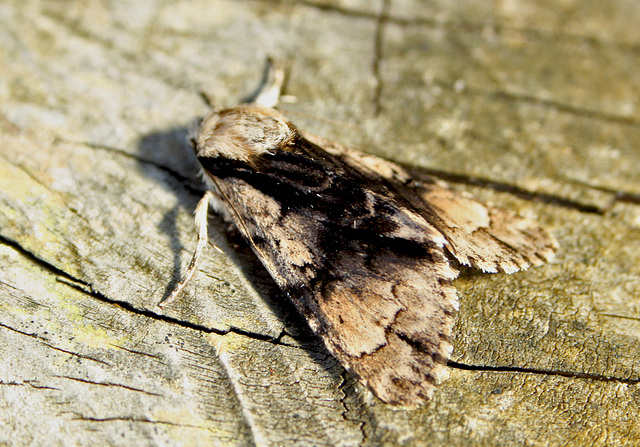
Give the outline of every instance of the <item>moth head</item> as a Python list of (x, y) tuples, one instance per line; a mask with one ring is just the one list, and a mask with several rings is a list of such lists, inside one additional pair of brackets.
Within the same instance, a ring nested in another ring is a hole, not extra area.
[(251, 163), (255, 158), (287, 147), (295, 139), (296, 132), (292, 125), (285, 119), (283, 115), (273, 109), (253, 105), (249, 106), (242, 106), (213, 112), (203, 121), (197, 141), (196, 152), (197, 157), (224, 158)]

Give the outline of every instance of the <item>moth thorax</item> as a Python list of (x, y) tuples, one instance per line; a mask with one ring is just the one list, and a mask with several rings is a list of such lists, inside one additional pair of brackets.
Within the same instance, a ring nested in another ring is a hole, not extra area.
[(258, 106), (242, 106), (213, 113), (203, 121), (196, 150), (198, 157), (219, 157), (249, 162), (255, 157), (268, 153), (272, 153), (287, 146), (288, 143), (294, 139), (295, 131), (290, 123), (278, 111)]

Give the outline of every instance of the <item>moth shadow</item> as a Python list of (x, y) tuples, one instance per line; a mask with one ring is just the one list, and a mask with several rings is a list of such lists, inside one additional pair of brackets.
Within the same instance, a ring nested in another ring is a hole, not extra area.
[(197, 159), (188, 144), (188, 138), (190, 131), (187, 125), (145, 135), (139, 140), (138, 149), (138, 162), (140, 171), (149, 178), (165, 189), (176, 195), (176, 205), (166, 212), (164, 216), (157, 224), (157, 229), (167, 237), (172, 256), (173, 264), (171, 279), (164, 290), (163, 299), (167, 298), (173, 288), (181, 278), (183, 260), (181, 254), (187, 249), (181, 243), (177, 221), (178, 216), (182, 210), (194, 210), (199, 198), (204, 192), (204, 188), (200, 184), (198, 177), (199, 168)]
[[(200, 165), (189, 142), (190, 127), (184, 126), (144, 135), (140, 140), (138, 146), (138, 158), (141, 172), (175, 195), (177, 205), (168, 210), (157, 226), (158, 231), (166, 235), (172, 258), (172, 273), (166, 284), (163, 298), (167, 298), (186, 272), (186, 261), (184, 253), (192, 250), (195, 245), (196, 235), (195, 223), (193, 227), (193, 237), (194, 245), (185, 248), (181, 242), (178, 216), (184, 212), (191, 214), (205, 191), (205, 187), (200, 177)], [(344, 371), (326, 349), (320, 339), (311, 331), (306, 321), (298, 312), (293, 304), (280, 289), (241, 235), (219, 216), (209, 212), (209, 232), (210, 240), (224, 241), (224, 245), (230, 248), (223, 253), (231, 258), (267, 306), (280, 320), (285, 328), (283, 335), (289, 335), (304, 348), (313, 360), (333, 375), (336, 383), (342, 383)], [(187, 323), (200, 324), (200, 320), (186, 314), (181, 316)], [(204, 257), (208, 256), (205, 250)]]

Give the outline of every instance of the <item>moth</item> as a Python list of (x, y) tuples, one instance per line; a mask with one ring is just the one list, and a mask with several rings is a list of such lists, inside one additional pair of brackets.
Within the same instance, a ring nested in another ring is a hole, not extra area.
[(194, 147), (208, 189), (194, 212), (199, 241), (184, 280), (161, 306), (173, 300), (191, 277), (207, 240), (207, 215), (210, 205), (238, 228), (266, 269), (332, 354), (383, 402), (415, 406), (428, 399), (445, 372), (452, 349), (450, 336), (458, 301), (453, 281), (458, 273), (449, 260), (450, 255), (461, 264), (489, 272), (513, 272), (549, 261), (558, 244), (538, 223), (456, 192), (438, 180), (414, 180), (402, 166), (302, 132), (273, 107), (279, 95), (279, 81), (274, 82), (251, 104), (214, 111), (204, 119)]

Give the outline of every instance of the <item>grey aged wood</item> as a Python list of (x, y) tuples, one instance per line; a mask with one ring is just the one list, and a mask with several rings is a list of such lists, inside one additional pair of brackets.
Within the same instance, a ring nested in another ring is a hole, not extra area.
[[(640, 349), (640, 106), (639, 8), (634, 0), (566, 2), (541, 2), (301, 1), (48, 2), (8, 0), (0, 9), (0, 445), (342, 445), (528, 445), (639, 445)], [(287, 93), (298, 99), (281, 107), (300, 128), (360, 149), (434, 172), (459, 183), (460, 188), (544, 222), (561, 246), (554, 263), (514, 275), (482, 275), (466, 269), (456, 283), (461, 299), (449, 379), (439, 387), (433, 401), (415, 411), (383, 405), (341, 368), (309, 331), (242, 242), (216, 217), (211, 218), (213, 246), (182, 299), (161, 313), (156, 307), (184, 270), (195, 243), (191, 214), (200, 195), (195, 161), (186, 140), (189, 124), (208, 109), (198, 92), (232, 106), (256, 88), (267, 53), (283, 61), (288, 68)]]

